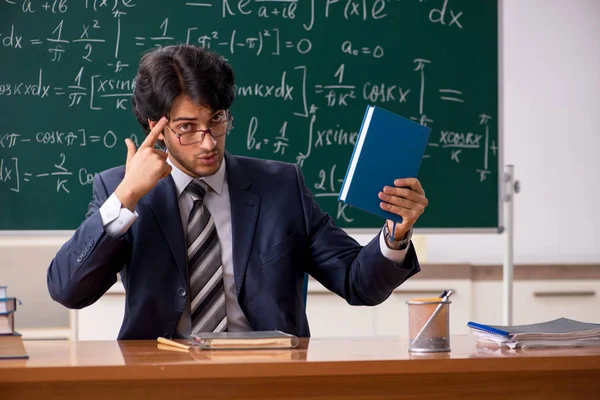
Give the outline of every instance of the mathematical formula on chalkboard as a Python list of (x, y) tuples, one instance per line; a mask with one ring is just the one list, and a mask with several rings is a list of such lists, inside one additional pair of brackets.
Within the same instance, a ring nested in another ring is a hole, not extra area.
[[(432, 128), (432, 134), (420, 174), (435, 199), (457, 202), (447, 181), (452, 180), (471, 191), (479, 204), (491, 202), (489, 221), (497, 220), (498, 168), (502, 149), (498, 130), (496, 8), (457, 0), (422, 1), (418, 0), (206, 0), (201, 2), (120, 0), (53, 1), (5, 0), (1, 3), (0, 50), (4, 64), (0, 81), (0, 104), (8, 120), (0, 130), (0, 199), (13, 199), (41, 192), (49, 202), (61, 203), (81, 219), (82, 205), (88, 204), (94, 173), (124, 163), (125, 147), (122, 140), (129, 137), (138, 145), (145, 137), (133, 116), (130, 103), (139, 57), (150, 49), (180, 43), (192, 44), (221, 53), (232, 65), (236, 73), (235, 128), (227, 139), (227, 149), (238, 154), (297, 163), (303, 170), (307, 183), (323, 208), (342, 226), (378, 226), (371, 218), (336, 201), (366, 106), (373, 103)], [(425, 225), (436, 226), (434, 214), (448, 212), (432, 201), (431, 221), (424, 216)], [(485, 42), (485, 34), (494, 40)]]

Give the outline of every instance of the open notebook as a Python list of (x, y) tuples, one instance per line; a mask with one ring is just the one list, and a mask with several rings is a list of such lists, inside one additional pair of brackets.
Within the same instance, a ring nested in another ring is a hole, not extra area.
[(286, 349), (295, 348), (299, 345), (299, 340), (296, 336), (279, 331), (255, 331), (253, 332), (225, 332), (203, 333), (191, 336), (189, 342), (190, 346), (196, 346), (202, 349), (210, 349), (214, 350), (219, 349)]

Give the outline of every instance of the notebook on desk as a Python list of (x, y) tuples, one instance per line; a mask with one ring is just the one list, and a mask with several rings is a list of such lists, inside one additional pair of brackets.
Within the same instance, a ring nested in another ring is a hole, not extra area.
[(494, 343), (498, 345), (514, 348), (568, 347), (600, 347), (600, 324), (582, 322), (566, 318), (561, 318), (534, 324), (505, 326), (501, 325), (487, 325), (470, 321), (468, 325), (481, 343)]
[(191, 336), (189, 343), (192, 346), (196, 346), (202, 349), (212, 350), (223, 349), (290, 349), (298, 346), (300, 340), (296, 336), (279, 331), (255, 331), (253, 332), (225, 332), (201, 333)]

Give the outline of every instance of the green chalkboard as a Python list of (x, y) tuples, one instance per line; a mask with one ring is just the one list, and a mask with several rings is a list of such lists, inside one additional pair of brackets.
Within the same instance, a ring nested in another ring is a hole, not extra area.
[[(382, 220), (338, 203), (337, 197), (367, 104), (374, 104), (432, 127), (430, 143), (419, 175), (431, 203), (416, 227), (436, 229), (496, 229), (500, 226), (499, 188), (502, 142), (498, 127), (498, 2), (490, 0), (279, 0), (199, 0), (181, 1), (117, 0), (45, 1), (14, 0), (0, 3), (0, 109), (3, 115), (0, 130), (0, 230), (72, 230), (81, 223), (92, 195), (91, 186), (92, 174), (123, 163), (127, 152), (122, 140), (128, 137), (140, 142), (144, 136), (131, 111), (130, 101), (139, 55), (153, 47), (185, 42), (210, 48), (228, 58), (236, 73), (237, 97), (232, 108), (236, 126), (227, 139), (227, 149), (234, 154), (299, 163), (321, 207), (331, 215), (339, 226), (350, 228), (380, 227)], [(381, 157), (395, 157), (392, 149)]]

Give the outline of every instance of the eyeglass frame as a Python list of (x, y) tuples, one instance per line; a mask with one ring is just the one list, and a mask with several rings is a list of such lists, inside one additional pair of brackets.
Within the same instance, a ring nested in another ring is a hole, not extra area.
[[(216, 124), (226, 123), (230, 124), (229, 129), (223, 134), (218, 136), (214, 136), (210, 127), (207, 129), (199, 129), (191, 132), (187, 132), (182, 134), (176, 132), (168, 125), (164, 126), (169, 129), (178, 140), (179, 144), (182, 146), (190, 146), (199, 143), (203, 142), (207, 133), (214, 139), (227, 135), (234, 128), (233, 121), (234, 121), (232, 113), (226, 109), (224, 110), (219, 110), (210, 116), (211, 117), (221, 111), (225, 111), (227, 114), (227, 119), (223, 121)], [(202, 134), (200, 140), (192, 143), (186, 144), (181, 144), (181, 137), (187, 135), (191, 135), (199, 132), (203, 133)]]

